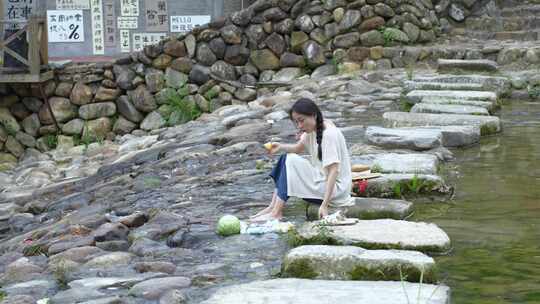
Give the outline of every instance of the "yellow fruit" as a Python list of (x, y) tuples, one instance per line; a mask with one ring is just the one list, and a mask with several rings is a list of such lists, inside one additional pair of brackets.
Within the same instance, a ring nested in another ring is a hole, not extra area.
[(264, 146), (267, 150), (271, 150), (272, 148), (272, 143), (265, 143)]

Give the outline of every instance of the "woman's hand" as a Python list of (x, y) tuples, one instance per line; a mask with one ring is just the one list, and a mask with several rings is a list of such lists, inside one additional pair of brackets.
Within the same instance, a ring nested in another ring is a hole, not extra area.
[(275, 154), (279, 152), (281, 148), (281, 144), (278, 142), (271, 142), (271, 146), (270, 149), (268, 149), (269, 154)]
[(320, 207), (319, 210), (319, 219), (323, 219), (324, 217), (328, 216), (328, 208), (324, 202), (323, 202)]

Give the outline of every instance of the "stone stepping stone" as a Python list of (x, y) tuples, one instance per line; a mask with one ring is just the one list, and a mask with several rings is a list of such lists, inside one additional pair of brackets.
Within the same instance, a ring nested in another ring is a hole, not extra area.
[(421, 104), (447, 105), (470, 106), (477, 107), (481, 107), (486, 109), (491, 112), (495, 111), (500, 106), (498, 104), (491, 102), (472, 100), (453, 99), (449, 98), (438, 98), (434, 97), (432, 98), (423, 98)]
[(299, 227), (294, 233), (294, 238), (295, 244), (304, 245), (323, 245), (327, 244), (338, 245), (349, 245), (361, 247), (367, 249), (392, 249), (415, 250), (423, 252), (436, 253), (446, 253), (450, 248), (450, 240), (447, 234), (436, 225), (432, 223), (416, 222), (388, 219), (379, 219), (377, 220), (360, 220), (355, 224), (351, 225), (333, 226), (321, 226), (316, 222), (308, 222)]
[[(384, 218), (399, 219), (403, 219), (412, 214), (413, 208), (413, 204), (409, 201), (393, 199), (365, 198), (356, 197), (354, 200), (354, 205), (340, 208), (330, 208), (328, 213), (333, 213), (339, 210), (342, 210), (344, 215), (349, 218), (368, 219), (379, 219)], [(318, 215), (319, 205), (308, 203), (307, 218), (310, 220), (318, 220)]]
[(413, 113), (403, 112), (387, 112), (383, 114), (384, 123), (385, 127), (390, 127), (394, 128), (403, 127), (434, 126), (478, 126), (480, 129), (481, 135), (486, 135), (498, 133), (502, 131), (500, 120), (498, 117), (490, 116), (466, 115), (448, 114)]
[(275, 279), (225, 287), (218, 290), (201, 304), (222, 304), (239, 303), (262, 304), (323, 304), (336, 303), (359, 304), (406, 304), (419, 298), (418, 303), (441, 304), (450, 304), (450, 288), (442, 285), (423, 284), (406, 282), (384, 281), (339, 281), (296, 279)]
[(387, 173), (405, 173), (428, 174), (436, 174), (439, 163), (439, 161), (437, 157), (431, 154), (412, 153), (408, 154), (385, 153), (383, 154), (370, 154), (359, 156), (353, 156), (351, 161), (354, 163), (358, 163), (370, 165), (372, 172)]
[(463, 91), (441, 90), (415, 90), (406, 94), (405, 98), (407, 102), (412, 103), (412, 104), (421, 102), (425, 98), (445, 98), (465, 100), (473, 100), (497, 102), (497, 94), (493, 92), (477, 91)]
[(442, 73), (455, 72), (494, 72), (498, 71), (498, 66), (496, 62), (491, 60), (483, 59), (468, 60), (454, 59), (438, 59), (438, 72)]
[(432, 129), (424, 129), (418, 128), (414, 129), (410, 128), (406, 129), (392, 129), (372, 126), (366, 129), (365, 136), (368, 143), (374, 145), (390, 149), (406, 149), (422, 151), (440, 147), (442, 143), (442, 133), (440, 130)]
[(445, 114), (454, 114), (475, 115), (479, 115), (486, 116), (490, 115), (486, 108), (473, 106), (462, 105), (428, 104), (420, 103), (414, 105), (410, 111), (412, 113), (422, 113)]
[(413, 196), (417, 198), (432, 199), (439, 201), (444, 200), (450, 197), (453, 191), (452, 187), (448, 186), (440, 176), (435, 175), (413, 174), (384, 174), (380, 177), (368, 180), (368, 184), (366, 190), (361, 196), (369, 197), (390, 198), (397, 198)]
[(451, 90), (474, 91), (489, 91), (489, 89), (485, 89), (483, 85), (479, 83), (455, 83), (433, 82), (405, 81), (404, 86), (405, 91), (408, 92), (415, 90)]
[(368, 127), (365, 132), (367, 143), (389, 149), (405, 149), (421, 151), (436, 148), (440, 146), (451, 147), (458, 147), (470, 145), (478, 142), (480, 138), (480, 131), (479, 127), (473, 126), (444, 126), (442, 127), (414, 127), (394, 128)]
[(474, 84), (480, 84), (487, 90), (495, 92), (499, 95), (503, 95), (510, 92), (512, 87), (509, 79), (504, 77), (497, 76), (477, 75), (436, 75), (438, 76), (422, 77), (415, 77), (414, 81), (419, 82), (428, 82), (447, 83)]
[(430, 257), (420, 252), (404, 250), (367, 250), (359, 247), (349, 246), (307, 245), (292, 249), (285, 257), (282, 268), (282, 276), (298, 278), (326, 280), (342, 280), (399, 281), (420, 282), (420, 277), (424, 283), (437, 283), (435, 261)]

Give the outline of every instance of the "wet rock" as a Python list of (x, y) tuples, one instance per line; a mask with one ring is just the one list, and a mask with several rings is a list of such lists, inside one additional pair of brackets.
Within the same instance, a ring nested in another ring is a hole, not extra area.
[(141, 237), (136, 239), (135, 239), (129, 249), (129, 252), (142, 257), (147, 256), (157, 256), (168, 251), (169, 251), (169, 247), (162, 243), (148, 239), (148, 238)]
[(152, 272), (163, 273), (172, 274), (176, 271), (176, 267), (177, 266), (172, 263), (168, 262), (139, 262), (141, 263), (137, 263), (133, 266), (136, 271), (141, 273)]
[(159, 304), (183, 304), (187, 303), (187, 298), (182, 291), (174, 289), (173, 290), (165, 291), (167, 292), (163, 293), (159, 300)]
[(167, 291), (172, 289), (183, 288), (189, 287), (191, 283), (190, 279), (185, 277), (170, 277), (166, 278), (161, 278), (148, 280), (137, 284), (132, 287), (129, 292), (130, 295), (138, 297), (143, 297), (150, 300), (153, 299), (158, 299), (161, 295)]
[(176, 214), (163, 211), (161, 211), (151, 219), (146, 224), (131, 231), (129, 235), (130, 239), (136, 239), (141, 237), (145, 237), (153, 240), (157, 240), (174, 232), (180, 229), (186, 225), (186, 219)]
[(421, 276), (424, 283), (436, 283), (435, 261), (421, 252), (400, 250), (366, 250), (358, 247), (348, 246), (334, 246), (312, 245), (310, 246), (301, 246), (293, 249), (285, 257), (282, 272), (285, 277), (292, 277), (325, 280), (386, 280), (419, 282)]

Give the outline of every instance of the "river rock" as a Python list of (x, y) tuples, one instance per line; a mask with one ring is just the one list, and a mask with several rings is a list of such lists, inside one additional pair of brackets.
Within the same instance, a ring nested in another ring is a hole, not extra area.
[(152, 130), (158, 129), (164, 126), (166, 123), (165, 119), (157, 112), (153, 111), (144, 118), (140, 125), (141, 129), (149, 131)]
[(171, 39), (164, 44), (164, 53), (174, 57), (183, 57), (187, 55), (187, 51), (185, 45), (183, 41), (179, 41), (176, 39)]
[(251, 52), (250, 58), (253, 63), (257, 68), (261, 72), (265, 70), (274, 70), (279, 69), (280, 65), (280, 60), (271, 50), (267, 49), (257, 50)]
[(454, 114), (477, 115), (482, 115), (486, 116), (490, 114), (487, 109), (483, 107), (463, 105), (458, 105), (436, 104), (432, 104), (416, 103), (410, 111), (412, 113), (423, 113), (446, 114)]
[(91, 259), (84, 265), (88, 267), (99, 268), (103, 268), (120, 266), (129, 264), (135, 256), (133, 254), (125, 252), (115, 252), (103, 255)]
[(88, 138), (92, 140), (101, 140), (106, 139), (107, 133), (111, 132), (112, 128), (112, 124), (110, 119), (106, 117), (102, 117), (104, 118), (100, 118), (93, 120), (87, 121), (87, 122), (83, 130), (82, 138)]
[(0, 108), (0, 125), (3, 125), (6, 131), (9, 133), (15, 134), (15, 133), (20, 131), (21, 127), (17, 121), (17, 120), (10, 112), (7, 108)]
[(157, 109), (157, 105), (155, 100), (153, 96), (144, 85), (140, 85), (137, 89), (128, 93), (128, 95), (132, 101), (136, 109), (142, 112), (148, 113), (153, 111), (153, 110)]
[[(367, 181), (367, 186), (364, 193), (359, 194), (362, 196), (370, 197), (393, 198), (412, 197), (426, 201), (444, 201), (453, 193), (453, 189), (445, 184), (444, 180), (439, 176), (435, 175), (415, 174), (382, 174), (382, 176), (377, 178), (371, 179)], [(399, 185), (399, 189), (396, 189), (396, 185)]]
[(121, 91), (118, 89), (114, 89), (102, 87), (99, 87), (94, 98), (94, 101), (97, 102), (114, 101), (119, 95), (120, 97)]
[(312, 68), (315, 68), (324, 64), (325, 64), (326, 60), (325, 56), (324, 55), (322, 47), (317, 43), (313, 41), (309, 41), (304, 44), (303, 43), (302, 51), (305, 59), (308, 66)]
[(91, 102), (93, 97), (92, 89), (87, 85), (81, 82), (79, 82), (74, 85), (70, 95), (69, 97), (72, 103), (76, 104), (77, 105), (83, 105), (87, 104)]
[(154, 69), (150, 69), (146, 72), (145, 77), (145, 82), (149, 91), (152, 93), (156, 93), (161, 90), (165, 87), (165, 77), (163, 71)]
[(113, 131), (114, 133), (122, 135), (131, 133), (137, 126), (138, 125), (128, 120), (122, 116), (119, 116), (115, 123), (113, 127)]
[(162, 294), (169, 290), (174, 289), (179, 289), (189, 287), (191, 283), (191, 279), (184, 277), (168, 277), (166, 278), (162, 278), (152, 279), (139, 283), (135, 285), (129, 290), (129, 294), (133, 296), (139, 297), (143, 297), (150, 300), (154, 299), (158, 299)]
[(112, 116), (116, 114), (116, 107), (115, 103), (111, 102), (101, 102), (99, 103), (95, 103), (84, 105), (79, 108), (79, 115), (82, 119), (89, 120), (104, 117)]
[(292, 68), (284, 68), (279, 71), (273, 76), (273, 80), (279, 82), (289, 82), (303, 75), (303, 73), (302, 69), (298, 68), (290, 67)]
[(35, 147), (36, 143), (36, 141), (34, 137), (24, 132), (17, 132), (16, 136), (15, 137), (16, 140), (26, 147), (31, 147), (29, 148)]
[(369, 250), (352, 246), (307, 245), (292, 249), (285, 257), (282, 269), (282, 276), (310, 279), (327, 280), (372, 280), (420, 282), (421, 275), (423, 283), (436, 283), (435, 260), (420, 252), (400, 250)]
[(39, 127), (40, 129), (41, 125), (38, 114), (33, 114), (25, 118), (22, 122), (22, 127), (25, 132), (35, 137), (38, 135)]
[(165, 82), (167, 87), (178, 89), (181, 88), (187, 83), (188, 79), (188, 75), (171, 68), (167, 68), (165, 74)]
[(118, 109), (118, 112), (123, 116), (129, 120), (135, 123), (138, 123), (144, 119), (144, 117), (137, 109), (130, 100), (128, 96), (124, 95), (122, 95), (116, 100), (116, 104)]
[(233, 81), (237, 79), (236, 71), (235, 70), (234, 66), (231, 65), (224, 61), (219, 60), (211, 66), (210, 70), (212, 74), (220, 78), (221, 79), (227, 80), (231, 80)]
[(363, 46), (371, 47), (372, 46), (380, 45), (384, 45), (385, 42), (382, 33), (381, 33), (377, 30), (372, 30), (365, 33), (361, 34), (360, 39), (362, 47)]
[(366, 138), (368, 143), (390, 149), (395, 149), (428, 150), (441, 146), (442, 142), (442, 132), (435, 129), (390, 129), (378, 127), (368, 127), (366, 130)]
[[(71, 103), (69, 99), (60, 97), (53, 97), (48, 101), (56, 118), (59, 123), (65, 122), (76, 117), (77, 115), (77, 107)], [(53, 124), (54, 122), (52, 117), (47, 106), (44, 104), (40, 110), (39, 115), (40, 121), (44, 124)]]
[(6, 141), (5, 144), (5, 150), (11, 153), (17, 157), (21, 157), (24, 152), (24, 147), (16, 138), (12, 136), (8, 136)]
[(355, 45), (359, 42), (360, 38), (360, 34), (356, 32), (351, 32), (353, 33), (342, 34), (344, 35), (339, 35), (334, 38), (333, 43), (336, 48), (349, 48)]

